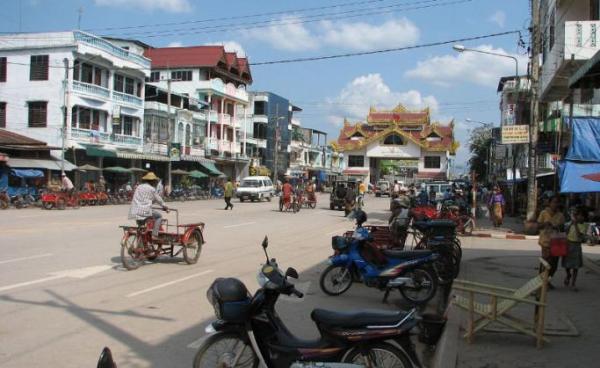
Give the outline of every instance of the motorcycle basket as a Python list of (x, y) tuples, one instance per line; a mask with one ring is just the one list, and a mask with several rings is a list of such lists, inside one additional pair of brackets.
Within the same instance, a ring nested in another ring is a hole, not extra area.
[(332, 246), (333, 250), (340, 251), (341, 251), (345, 250), (348, 246), (349, 239), (347, 237), (343, 236), (333, 236), (332, 239)]
[(217, 278), (208, 289), (207, 294), (207, 298), (214, 308), (216, 317), (221, 320), (229, 322), (239, 323), (245, 321), (250, 310), (251, 302), (251, 297), (245, 285), (239, 280), (235, 278)]

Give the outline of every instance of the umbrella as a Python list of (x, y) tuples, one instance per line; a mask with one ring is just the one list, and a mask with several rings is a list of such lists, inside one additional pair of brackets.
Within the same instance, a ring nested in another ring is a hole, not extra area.
[(171, 171), (171, 174), (180, 175), (187, 175), (191, 174), (187, 171), (182, 170), (179, 169)]
[(100, 171), (101, 169), (95, 166), (88, 164), (84, 164), (86, 165), (79, 166), (77, 169), (81, 171)]
[(142, 168), (138, 168), (134, 167), (135, 168), (130, 168), (131, 171), (134, 172), (144, 173), (148, 171)]
[(115, 167), (108, 167), (103, 169), (103, 171), (111, 172), (116, 173), (129, 173), (133, 172), (129, 169), (117, 166), (113, 166)]
[(197, 170), (194, 170), (189, 172), (189, 176), (193, 178), (200, 179), (209, 177), (208, 176), (208, 175), (202, 172)]

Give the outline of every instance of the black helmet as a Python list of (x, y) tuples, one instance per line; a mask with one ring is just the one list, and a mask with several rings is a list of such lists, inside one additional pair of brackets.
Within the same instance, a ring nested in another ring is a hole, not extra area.
[(367, 216), (366, 212), (362, 210), (358, 210), (355, 215), (357, 226), (362, 226), (367, 220)]

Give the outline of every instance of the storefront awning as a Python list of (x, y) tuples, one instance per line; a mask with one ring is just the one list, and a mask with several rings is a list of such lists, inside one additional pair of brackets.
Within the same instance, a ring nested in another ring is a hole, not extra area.
[(157, 154), (132, 152), (117, 150), (116, 153), (116, 157), (120, 158), (131, 159), (141, 160), (158, 161), (169, 161), (169, 157)]
[(600, 163), (596, 162), (580, 162), (563, 160), (558, 162), (560, 182), (560, 193), (579, 193), (600, 192)]
[(209, 162), (200, 163), (202, 167), (203, 167), (207, 170), (209, 175), (212, 176), (224, 176), (226, 175), (219, 170), (218, 170), (215, 165), (214, 162), (211, 161)]
[(215, 162), (211, 160), (201, 156), (191, 155), (181, 155), (181, 159), (182, 161), (186, 161), (202, 163), (210, 163)]
[(367, 168), (350, 168), (343, 170), (343, 174), (349, 176), (367, 176), (369, 173), (369, 169)]
[(208, 176), (208, 175), (201, 172), (197, 170), (194, 170), (189, 172), (189, 177), (197, 179), (201, 179), (209, 177)]
[(89, 146), (91, 147), (86, 147), (86, 153), (88, 156), (101, 157), (105, 157), (116, 158), (117, 156), (116, 152), (114, 150), (110, 150), (97, 147)]
[[(62, 169), (62, 164), (60, 160), (40, 159), (32, 159), (14, 158), (10, 157), (8, 161), (8, 165), (12, 168), (40, 169), (56, 170), (59, 171)], [(78, 168), (68, 161), (64, 160), (64, 171), (71, 171)]]
[(11, 169), (11, 174), (14, 176), (22, 178), (39, 178), (44, 177), (44, 173), (40, 170), (36, 169)]
[(117, 166), (112, 166), (114, 167), (109, 167), (103, 168), (103, 171), (117, 173), (125, 174), (129, 174), (133, 172), (129, 169)]

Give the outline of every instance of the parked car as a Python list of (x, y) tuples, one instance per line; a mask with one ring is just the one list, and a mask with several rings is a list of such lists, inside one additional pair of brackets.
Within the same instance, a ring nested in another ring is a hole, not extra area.
[(330, 194), (330, 209), (333, 210), (335, 209), (340, 210), (344, 209), (345, 203), (345, 198), (346, 192), (350, 183), (357, 184), (354, 180), (351, 179), (347, 180), (338, 180), (333, 183), (332, 190)]
[(375, 195), (376, 197), (380, 197), (384, 195), (391, 196), (392, 187), (391, 186), (390, 182), (385, 180), (381, 180), (377, 182), (375, 189)]
[(270, 178), (266, 176), (251, 176), (243, 179), (236, 191), (236, 197), (243, 203), (246, 199), (253, 201), (265, 199), (269, 202), (275, 195), (275, 189)]
[(447, 190), (452, 188), (452, 184), (449, 182), (428, 182), (430, 183), (425, 183), (427, 192), (428, 193), (430, 192), (432, 188), (435, 190), (436, 194), (436, 200), (439, 201), (443, 199), (444, 195), (444, 194)]

